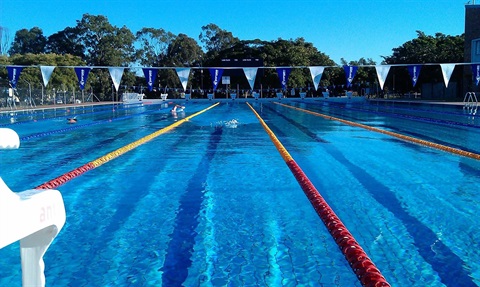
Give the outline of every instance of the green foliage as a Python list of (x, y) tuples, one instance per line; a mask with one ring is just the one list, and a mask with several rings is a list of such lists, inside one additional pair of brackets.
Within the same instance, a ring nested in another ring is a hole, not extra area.
[(161, 61), (162, 57), (166, 56), (168, 47), (175, 37), (175, 35), (170, 32), (165, 31), (164, 29), (146, 28), (145, 27), (136, 33), (136, 41), (139, 43), (140, 47), (136, 52), (136, 57), (138, 62), (145, 66), (156, 67), (162, 66)]
[(77, 56), (82, 57), (84, 56), (85, 47), (79, 42), (79, 32), (77, 28), (68, 27), (63, 30), (56, 33), (48, 37), (47, 44), (45, 49), (47, 53), (53, 53), (57, 54), (64, 55), (68, 54)]
[(228, 49), (235, 45), (239, 40), (236, 36), (235, 38), (232, 33), (222, 29), (216, 25), (212, 23), (202, 27), (202, 32), (199, 36), (199, 40), (203, 43), (206, 50), (206, 62), (215, 59), (222, 50)]
[[(289, 79), (288, 86), (297, 88), (312, 87), (313, 83), (308, 66), (320, 66), (335, 67), (325, 69), (321, 82), (322, 86), (341, 85), (345, 84), (344, 71), (331, 59), (303, 38), (291, 39), (278, 39), (273, 41), (253, 40), (240, 40), (231, 33), (212, 23), (201, 27), (199, 38), (200, 43), (184, 34), (175, 35), (161, 28), (143, 28), (134, 34), (125, 26), (121, 28), (111, 25), (106, 16), (84, 14), (75, 27), (68, 27), (46, 38), (40, 28), (18, 30), (9, 52), (11, 56), (0, 56), (0, 65), (13, 65), (35, 66), (27, 68), (22, 73), (22, 79), (37, 84), (42, 84), (38, 65), (67, 66), (126, 67), (139, 64), (152, 67), (221, 67), (223, 58), (262, 58), (267, 69), (259, 69), (256, 81), (262, 83), (264, 88), (281, 88), (276, 70), (272, 67), (306, 67), (292, 70)], [(385, 64), (455, 63), (463, 61), (464, 35), (450, 36), (438, 33), (433, 36), (417, 31), (417, 37), (392, 50), (392, 56), (383, 56)], [(87, 82), (87, 89), (93, 88), (98, 98), (109, 101), (115, 93), (110, 76), (107, 69), (92, 69)], [(354, 84), (371, 85), (377, 82), (374, 60), (361, 58), (357, 61), (340, 60), (342, 65), (360, 66), (354, 80)], [(52, 86), (74, 87), (78, 85), (74, 69), (57, 67), (54, 72), (50, 81)], [(181, 87), (174, 69), (161, 69), (158, 74), (158, 85), (162, 87)], [(210, 88), (208, 71), (192, 70), (189, 86)], [(126, 87), (145, 84), (143, 77), (138, 77), (138, 73), (126, 69), (120, 85)], [(441, 74), (437, 66), (423, 66), (420, 81), (441, 81)], [(408, 89), (409, 78), (406, 70), (393, 68), (397, 89)], [(6, 69), (0, 69), (0, 77), (7, 78)], [(249, 87), (244, 78), (239, 84)]]
[(425, 32), (417, 31), (417, 38), (414, 39), (405, 43), (401, 46), (393, 49), (393, 55), (384, 58), (386, 64), (409, 64), (432, 63), (456, 63), (463, 62), (464, 52), (464, 35), (454, 36), (448, 36), (441, 33), (437, 33), (433, 36), (426, 35)]
[(34, 54), (43, 53), (47, 40), (43, 33), (41, 29), (37, 27), (33, 27), (33, 28), (29, 30), (25, 29), (22, 29), (16, 32), (14, 40), (9, 52), (10, 55), (19, 54), (23, 54), (32, 53)]
[[(29, 54), (24, 55), (18, 54), (11, 56), (6, 64), (11, 65), (27, 66), (22, 71), (20, 81), (24, 80), (36, 86), (42, 86), (43, 82), (39, 66), (75, 66), (84, 65), (84, 62), (78, 57), (70, 55), (44, 54)], [(77, 78), (73, 68), (69, 68), (57, 67), (52, 74), (48, 86), (67, 86), (69, 87), (78, 86), (77, 82)]]

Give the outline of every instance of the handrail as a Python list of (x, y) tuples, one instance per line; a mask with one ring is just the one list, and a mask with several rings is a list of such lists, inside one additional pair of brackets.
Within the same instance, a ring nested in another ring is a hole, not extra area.
[(464, 97), (463, 104), (464, 102), (464, 106), (463, 109), (467, 111), (469, 115), (476, 115), (476, 114), (478, 107), (478, 100), (476, 96), (475, 92), (467, 92)]

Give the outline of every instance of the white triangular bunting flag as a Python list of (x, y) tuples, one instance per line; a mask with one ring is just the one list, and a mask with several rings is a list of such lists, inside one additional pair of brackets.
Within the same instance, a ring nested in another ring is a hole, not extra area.
[(44, 84), (44, 87), (46, 87), (52, 74), (54, 69), (55, 69), (55, 66), (40, 66), (40, 68)]
[(123, 67), (110, 67), (109, 70), (110, 74), (116, 90), (118, 93), (119, 84), (120, 86), (121, 79), (123, 75), (124, 69)]
[(186, 90), (186, 89), (190, 72), (191, 69), (189, 68), (176, 68), (176, 71), (179, 78), (181, 82), (182, 86), (184, 90), (185, 92)]
[(389, 65), (379, 65), (375, 66), (379, 82), (381, 88), (383, 91), (383, 88), (384, 84), (389, 72), (391, 66)]
[(444, 80), (445, 85), (448, 89), (448, 84), (452, 74), (455, 67), (455, 64), (440, 64)]
[(256, 76), (258, 68), (243, 68), (244, 73), (249, 83), (252, 90), (253, 90)]
[(324, 70), (324, 67), (320, 66), (311, 66), (313, 67), (309, 67), (309, 68), (312, 78), (314, 84), (315, 90), (317, 90)]

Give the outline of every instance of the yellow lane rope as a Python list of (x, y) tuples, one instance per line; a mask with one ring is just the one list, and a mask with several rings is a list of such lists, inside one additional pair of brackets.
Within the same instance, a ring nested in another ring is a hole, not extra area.
[(474, 153), (451, 147), (427, 141), (393, 132), (381, 129), (358, 123), (327, 115), (296, 107), (276, 102), (274, 103), (291, 109), (300, 111), (317, 116), (330, 120), (338, 121), (348, 125), (362, 128), (384, 134), (388, 135), (410, 142), (444, 151), (478, 160), (480, 160), (480, 154)]
[(172, 130), (177, 127), (186, 122), (190, 119), (199, 115), (213, 108), (220, 104), (218, 103), (214, 104), (209, 107), (191, 115), (172, 124), (155, 132), (140, 139), (114, 151), (107, 154), (84, 165), (64, 174), (41, 185), (34, 189), (51, 189), (55, 188), (76, 177), (86, 172), (87, 171), (100, 166), (104, 164), (149, 141), (167, 132)]

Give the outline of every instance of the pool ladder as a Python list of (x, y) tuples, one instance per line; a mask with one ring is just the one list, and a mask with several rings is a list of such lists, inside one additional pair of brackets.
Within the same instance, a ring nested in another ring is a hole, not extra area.
[(463, 102), (464, 104), (463, 109), (467, 111), (469, 115), (476, 115), (476, 114), (478, 107), (478, 100), (476, 96), (475, 92), (467, 92), (465, 95)]

